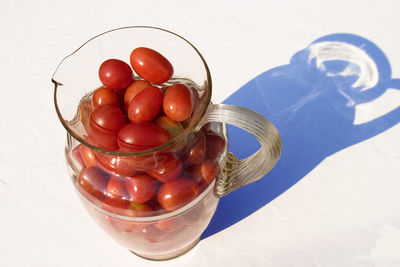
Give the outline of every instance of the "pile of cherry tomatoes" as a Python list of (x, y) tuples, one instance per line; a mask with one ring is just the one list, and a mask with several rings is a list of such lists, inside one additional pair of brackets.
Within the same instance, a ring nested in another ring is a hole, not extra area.
[[(225, 140), (206, 126), (198, 132), (183, 136), (180, 140), (166, 149), (135, 156), (118, 156), (93, 150), (82, 144), (73, 149), (72, 154), (82, 167), (77, 181), (79, 191), (87, 198), (107, 211), (127, 216), (138, 217), (152, 216), (169, 212), (180, 208), (194, 199), (211, 184), (219, 172), (217, 161), (225, 146)], [(183, 83), (177, 83), (167, 86), (163, 85), (170, 80), (174, 71), (172, 65), (163, 55), (149, 48), (140, 47), (133, 50), (130, 56), (131, 66), (122, 60), (110, 59), (103, 62), (99, 68), (99, 77), (103, 86), (94, 91), (91, 97), (91, 110), (89, 118), (84, 119), (87, 132), (86, 141), (104, 150), (123, 152), (138, 152), (155, 148), (167, 143), (184, 132), (199, 101), (199, 95), (196, 89)], [(160, 230), (168, 230), (171, 226), (161, 221), (155, 225)], [(133, 70), (140, 78), (134, 79)]]

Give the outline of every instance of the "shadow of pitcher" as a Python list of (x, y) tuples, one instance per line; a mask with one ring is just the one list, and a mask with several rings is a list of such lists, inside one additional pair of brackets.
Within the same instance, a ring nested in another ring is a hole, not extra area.
[[(277, 128), (281, 134), (283, 150), (279, 162), (270, 173), (258, 181), (234, 192), (221, 199), (217, 211), (202, 238), (206, 238), (230, 226), (251, 214), (277, 197), (305, 176), (327, 157), (343, 149), (368, 139), (381, 133), (400, 122), (400, 106), (382, 116), (361, 124), (354, 124), (356, 105), (372, 101), (380, 96), (389, 88), (400, 89), (400, 79), (392, 79), (390, 64), (384, 53), (372, 42), (362, 37), (350, 34), (332, 34), (320, 38), (310, 44), (307, 48), (296, 53), (291, 59), (290, 64), (274, 68), (261, 74), (246, 84), (227, 99), (224, 103), (244, 106), (261, 114), (270, 120)], [(258, 143), (253, 137), (232, 126), (229, 130), (230, 145), (230, 149), (238, 158), (244, 158), (258, 149)]]

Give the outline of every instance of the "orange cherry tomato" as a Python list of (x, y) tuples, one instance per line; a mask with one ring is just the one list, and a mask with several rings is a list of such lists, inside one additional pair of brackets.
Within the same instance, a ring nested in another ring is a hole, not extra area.
[(172, 139), (179, 135), (179, 134), (183, 132), (183, 128), (181, 124), (180, 123), (175, 121), (164, 115), (158, 117), (154, 120), (154, 124), (166, 130), (170, 133)]
[(133, 98), (140, 92), (144, 89), (152, 85), (148, 82), (144, 80), (135, 80), (126, 90), (125, 92), (124, 99), (125, 110), (128, 110), (129, 105)]
[(119, 106), (119, 101), (118, 96), (115, 92), (105, 87), (101, 87), (94, 92), (92, 98), (92, 103), (93, 107), (98, 107), (96, 106), (107, 104)]
[(143, 47), (140, 47), (133, 50), (130, 56), (130, 61), (133, 68), (136, 73), (141, 77), (149, 82), (157, 84), (161, 84), (167, 81), (172, 77), (173, 73), (173, 68), (171, 64), (164, 56), (157, 52), (151, 49)]
[(97, 165), (96, 162), (96, 158), (94, 153), (93, 150), (86, 146), (82, 144), (80, 145), (79, 145), (82, 161), (83, 161), (86, 167), (93, 167)]
[(219, 173), (219, 168), (218, 164), (214, 161), (209, 160), (205, 160), (201, 165), (201, 170), (202, 176), (204, 180), (208, 185), (212, 183), (212, 181), (216, 178)]

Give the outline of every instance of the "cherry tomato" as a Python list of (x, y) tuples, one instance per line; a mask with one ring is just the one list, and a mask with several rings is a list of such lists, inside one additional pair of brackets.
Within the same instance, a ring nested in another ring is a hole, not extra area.
[[(136, 160), (131, 157), (125, 156), (115, 156), (109, 155), (99, 152), (97, 153), (96, 154), (96, 158), (100, 165), (109, 171), (122, 176), (133, 176), (136, 174), (137, 166), (138, 165)], [(155, 165), (153, 163), (150, 167), (150, 168)]]
[(76, 160), (81, 167), (84, 168), (85, 166), (85, 165), (82, 159), (80, 149), (81, 145), (82, 146), (81, 144), (77, 146), (71, 151), (72, 158)]
[(204, 191), (207, 187), (208, 185), (203, 177), (203, 174), (201, 168), (201, 164), (200, 164), (189, 167), (185, 170), (185, 174), (192, 179), (197, 186), (197, 190), (196, 193), (197, 195)]
[(168, 183), (179, 177), (182, 171), (182, 162), (178, 159), (171, 153), (167, 153), (169, 154), (166, 154), (166, 159), (164, 163), (159, 165), (159, 166), (151, 170), (147, 171), (147, 173), (153, 177), (164, 183)]
[(77, 183), (78, 190), (86, 197), (92, 200), (97, 200), (102, 201), (106, 198), (107, 194), (107, 184), (109, 180), (109, 175), (100, 169), (96, 167), (89, 167), (81, 170)]
[(176, 84), (169, 87), (168, 88), (165, 93), (163, 103), (163, 109), (166, 115), (170, 118), (175, 121), (183, 121), (187, 119), (191, 116), (194, 106), (194, 99), (193, 95), (192, 90), (183, 84)]
[(169, 232), (174, 232), (179, 230), (184, 226), (184, 222), (182, 217), (180, 216), (177, 217), (164, 219), (158, 221), (155, 225), (158, 229)]
[(124, 97), (124, 101), (125, 109), (128, 110), (129, 105), (133, 98), (140, 92), (144, 89), (152, 85), (148, 82), (144, 80), (136, 80), (126, 89)]
[(159, 229), (152, 224), (148, 224), (147, 226), (141, 229), (141, 235), (147, 240), (151, 243), (156, 243), (166, 239), (169, 235), (169, 233), (165, 231)]
[[(155, 216), (167, 213), (167, 212), (159, 203), (157, 198), (157, 194), (155, 194), (155, 196), (150, 200), (146, 202), (146, 205), (150, 206), (152, 209), (152, 211), (151, 216)], [(160, 182), (156, 191), (158, 191), (159, 187), (161, 187), (162, 184)]]
[(97, 106), (106, 104), (115, 105), (117, 106), (119, 104), (118, 95), (113, 91), (105, 87), (101, 87), (94, 92), (92, 98), (92, 103), (93, 107), (97, 107)]
[(123, 61), (116, 59), (111, 59), (104, 61), (101, 65), (99, 69), (99, 77), (104, 86), (110, 89), (116, 90), (123, 89), (127, 87), (132, 83), (133, 79), (133, 74), (132, 70), (128, 64)]
[(173, 73), (173, 68), (170, 62), (163, 56), (159, 53), (151, 49), (143, 47), (140, 47), (133, 50), (130, 56), (130, 61), (132, 66), (134, 70), (139, 76), (148, 81), (152, 83), (161, 84), (167, 81), (172, 77)]
[(206, 134), (207, 132), (211, 132), (211, 129), (212, 123), (209, 122), (209, 123), (204, 124), (202, 127), (202, 131)]
[(82, 124), (86, 131), (88, 131), (89, 117), (93, 107), (92, 106), (91, 99), (84, 99), (79, 105), (78, 111), (79, 117), (80, 120)]
[(125, 126), (119, 131), (118, 136), (118, 143), (121, 149), (122, 150), (127, 152), (132, 151), (139, 151), (148, 149), (159, 146), (170, 141), (170, 134), (165, 130), (149, 122), (142, 122), (140, 123), (131, 123)]
[(183, 128), (181, 124), (180, 123), (173, 120), (166, 116), (159, 116), (154, 120), (154, 124), (166, 130), (170, 133), (172, 139), (174, 138), (183, 132)]
[(123, 113), (117, 106), (107, 104), (98, 106), (93, 110), (90, 116), (89, 125), (88, 130), (90, 135), (94, 141), (99, 147), (110, 150), (118, 150), (117, 137), (118, 131), (125, 125), (126, 121), (125, 117)]
[(145, 217), (152, 213), (153, 210), (149, 205), (145, 204), (140, 204), (133, 202), (131, 204), (131, 210), (133, 211), (133, 215), (136, 217)]
[(189, 155), (185, 162), (188, 165), (193, 165), (200, 164), (205, 159), (206, 153), (206, 138), (203, 132), (199, 132), (197, 138), (197, 139), (194, 144), (189, 153)]
[(219, 166), (214, 161), (208, 160), (206, 160), (200, 164), (195, 165), (185, 170), (186, 174), (187, 175), (193, 179), (197, 185), (199, 191), (198, 192), (199, 194), (205, 190), (212, 182), (217, 176), (219, 173)]
[[(156, 153), (151, 153), (143, 155), (137, 156), (113, 156), (98, 152), (96, 154), (96, 158), (100, 165), (106, 169), (115, 173), (122, 176), (134, 176), (137, 171), (147, 171), (155, 168), (163, 164), (166, 159), (164, 155)], [(124, 150), (120, 150), (121, 152)]]
[[(200, 99), (198, 91), (195, 88), (191, 87), (189, 88), (192, 90), (193, 100), (193, 107), (197, 107), (200, 103)], [(190, 125), (191, 121), (191, 120), (190, 116), (189, 118), (183, 121), (181, 121), (182, 126), (185, 128), (186, 128)]]
[(131, 122), (137, 123), (142, 122), (150, 122), (156, 117), (159, 112), (163, 102), (163, 95), (161, 91), (157, 86), (151, 86), (144, 89), (135, 96), (130, 103), (128, 109), (128, 116)]
[[(116, 230), (125, 232), (130, 233), (134, 233), (139, 231), (147, 225), (144, 223), (127, 220), (121, 219), (107, 215), (106, 218), (110, 225), (116, 229)], [(128, 209), (123, 211), (121, 215), (129, 217), (144, 217), (153, 210), (148, 205), (144, 204), (136, 204), (135, 202), (133, 206), (132, 204), (132, 209)]]
[(157, 198), (161, 206), (168, 211), (172, 211), (180, 208), (188, 203), (195, 198), (196, 194), (196, 190), (195, 185), (193, 181), (185, 177), (181, 177), (169, 183), (166, 183), (161, 186), (158, 192)]
[(193, 208), (187, 212), (183, 215), (183, 221), (185, 225), (192, 225), (198, 222), (201, 218), (204, 212), (204, 208), (202, 204), (200, 203)]
[(121, 210), (130, 209), (131, 201), (129, 194), (126, 189), (123, 178), (118, 176), (112, 176), (109, 181), (107, 187), (107, 197), (104, 201), (104, 204), (108, 205), (112, 207), (113, 212), (116, 212), (121, 213)]
[(93, 167), (97, 165), (96, 162), (96, 158), (94, 153), (93, 150), (86, 146), (81, 144), (82, 145), (79, 145), (81, 157), (86, 167)]
[(201, 170), (202, 176), (204, 180), (208, 185), (212, 183), (212, 181), (216, 178), (219, 173), (219, 167), (217, 163), (211, 160), (205, 160), (201, 165)]
[(157, 180), (150, 176), (145, 174), (140, 174), (133, 177), (127, 177), (126, 183), (126, 187), (129, 194), (132, 200), (136, 203), (141, 204), (146, 202), (153, 198), (156, 192), (157, 186)]
[(215, 160), (219, 157), (223, 150), (225, 146), (225, 140), (220, 136), (213, 132), (207, 132), (206, 135), (206, 158), (211, 160)]

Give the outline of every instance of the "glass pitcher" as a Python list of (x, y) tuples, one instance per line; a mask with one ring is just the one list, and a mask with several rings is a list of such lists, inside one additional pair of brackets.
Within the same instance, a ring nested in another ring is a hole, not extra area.
[[(258, 180), (269, 172), (276, 165), (281, 153), (281, 140), (277, 129), (266, 119), (257, 113), (243, 107), (211, 103), (212, 82), (208, 67), (202, 55), (192, 44), (182, 37), (170, 31), (153, 27), (139, 26), (114, 29), (98, 35), (88, 41), (61, 61), (52, 78), (54, 85), (54, 100), (56, 112), (67, 133), (67, 140), (65, 152), (68, 169), (73, 185), (87, 211), (100, 227), (118, 242), (139, 256), (154, 260), (164, 260), (179, 256), (194, 247), (209, 223), (216, 209), (219, 199), (236, 189)], [(103, 61), (112, 58), (126, 61), (132, 50), (137, 47), (148, 47), (159, 52), (169, 60), (174, 68), (174, 74), (168, 82), (159, 86), (166, 87), (176, 83), (182, 83), (193, 90), (196, 100), (195, 108), (190, 119), (183, 122), (181, 131), (167, 143), (157, 147), (137, 152), (109, 151), (95, 142), (91, 136), (88, 127), (93, 105), (91, 101), (93, 91), (101, 86), (97, 71)], [(257, 152), (245, 159), (239, 159), (227, 151), (228, 143), (225, 123), (242, 128), (256, 137), (261, 146)], [(140, 179), (152, 179), (151, 191), (145, 187), (140, 187)]]

